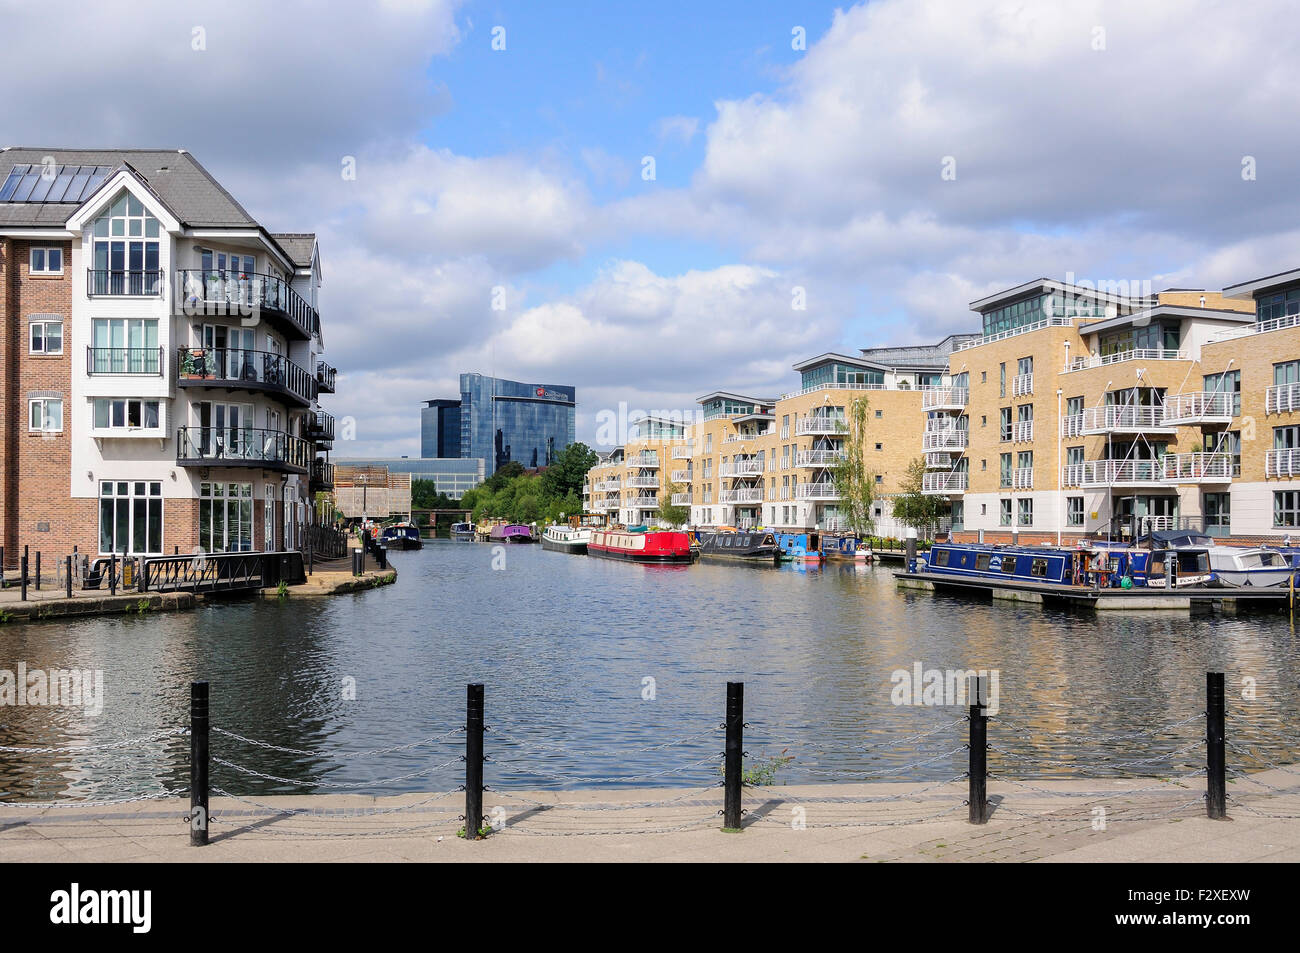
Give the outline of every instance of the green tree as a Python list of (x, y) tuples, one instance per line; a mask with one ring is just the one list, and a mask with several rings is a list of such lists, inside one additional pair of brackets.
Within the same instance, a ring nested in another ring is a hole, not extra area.
[(510, 461), (500, 468), (484, 482), (483, 486), (495, 493), (525, 472), (524, 466), (517, 461)]
[(923, 530), (927, 536), (943, 517), (947, 515), (949, 504), (942, 496), (923, 494), (923, 480), (926, 469), (923, 458), (917, 456), (909, 464), (905, 476), (901, 483), (901, 492), (893, 500), (892, 517), (907, 526)]
[(659, 491), (659, 519), (675, 528), (684, 525), (690, 519), (690, 510), (688, 506), (671, 503), (673, 495), (682, 492), (678, 484), (667, 481)]
[(865, 449), (869, 402), (867, 397), (860, 396), (851, 400), (846, 412), (846, 420), (840, 427), (845, 453), (844, 459), (832, 470), (834, 488), (839, 500), (839, 512), (853, 532), (865, 536), (872, 528), (871, 511), (875, 496), (875, 474), (868, 473), (865, 463), (866, 458)]
[(446, 494), (437, 490), (436, 481), (416, 478), (412, 480), (412, 507), (418, 509), (441, 509), (452, 508), (456, 504)]
[(563, 498), (572, 493), (580, 494), (586, 472), (598, 461), (598, 455), (584, 443), (575, 442), (560, 452), (554, 462), (544, 470), (541, 476), (543, 493), (549, 498)]

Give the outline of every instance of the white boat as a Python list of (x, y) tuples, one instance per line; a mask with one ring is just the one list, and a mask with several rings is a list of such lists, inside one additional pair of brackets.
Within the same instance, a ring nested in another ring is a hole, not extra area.
[(592, 531), (591, 526), (574, 526), (558, 524), (553, 524), (544, 530), (541, 540), (544, 549), (575, 554), (586, 554), (588, 545), (591, 539)]
[(1233, 587), (1269, 587), (1287, 585), (1293, 570), (1284, 555), (1276, 550), (1259, 548), (1224, 546), (1210, 546), (1209, 551), (1211, 568), (1222, 585)]

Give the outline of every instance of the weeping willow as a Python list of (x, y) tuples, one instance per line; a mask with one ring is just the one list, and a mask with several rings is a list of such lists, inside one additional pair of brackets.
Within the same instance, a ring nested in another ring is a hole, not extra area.
[(868, 474), (865, 464), (865, 449), (869, 402), (867, 397), (861, 396), (852, 400), (847, 409), (845, 422), (840, 425), (845, 453), (844, 459), (833, 470), (834, 487), (839, 500), (839, 512), (854, 533), (864, 535), (873, 528), (871, 514), (875, 493), (874, 474)]

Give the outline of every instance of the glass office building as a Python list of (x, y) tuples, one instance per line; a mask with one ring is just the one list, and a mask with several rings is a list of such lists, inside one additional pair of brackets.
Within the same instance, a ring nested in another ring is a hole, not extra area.
[(576, 389), (570, 385), (532, 384), (472, 374), (461, 374), (460, 379), (460, 453), (462, 457), (484, 459), (488, 477), (507, 462), (515, 461), (528, 468), (548, 466), (556, 455), (575, 440)]
[(421, 411), (421, 458), (448, 458), (461, 457), (461, 404), (460, 400), (441, 399), (427, 400)]

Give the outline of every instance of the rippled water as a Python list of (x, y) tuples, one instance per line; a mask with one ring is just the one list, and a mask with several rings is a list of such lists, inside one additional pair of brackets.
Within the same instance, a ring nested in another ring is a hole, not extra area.
[[(754, 760), (791, 755), (778, 780), (948, 779), (963, 770), (965, 730), (961, 709), (893, 705), (891, 672), (910, 668), (998, 669), (1001, 715), (990, 729), (993, 769), (1025, 777), (1134, 773), (1167, 776), (1202, 765), (1203, 752), (1184, 750), (1202, 736), (1205, 671), (1227, 672), (1231, 738), (1275, 760), (1296, 758), (1284, 739), (1300, 736), (1300, 648), (1284, 616), (1087, 615), (898, 590), (888, 569), (832, 564), (823, 569), (756, 569), (726, 565), (646, 567), (548, 552), (534, 546), (509, 547), (504, 570), (494, 570), (492, 546), (438, 541), (421, 552), (393, 554), (400, 578), (394, 587), (341, 597), (204, 606), (198, 612), (0, 627), (0, 667), (102, 669), (105, 711), (96, 718), (65, 708), (0, 708), (0, 745), (59, 746), (101, 744), (187, 723), (189, 681), (210, 680), (213, 725), (300, 752), (272, 751), (214, 735), (214, 755), (273, 778), (309, 781), (292, 785), (216, 764), (213, 784), (236, 793), (447, 790), (461, 782), (461, 735), (376, 757), (348, 758), (345, 753), (406, 744), (455, 730), (463, 724), (466, 681), (486, 683), (488, 781), (493, 787), (576, 787), (600, 783), (702, 786), (716, 780), (727, 680), (746, 682), (746, 748)], [(138, 749), (55, 755), (0, 754), (3, 797), (103, 797), (185, 787), (189, 741), (178, 737)], [(1246, 678), (1254, 680), (1256, 699), (1239, 697)], [(1151, 730), (1195, 718), (1164, 733)]]

